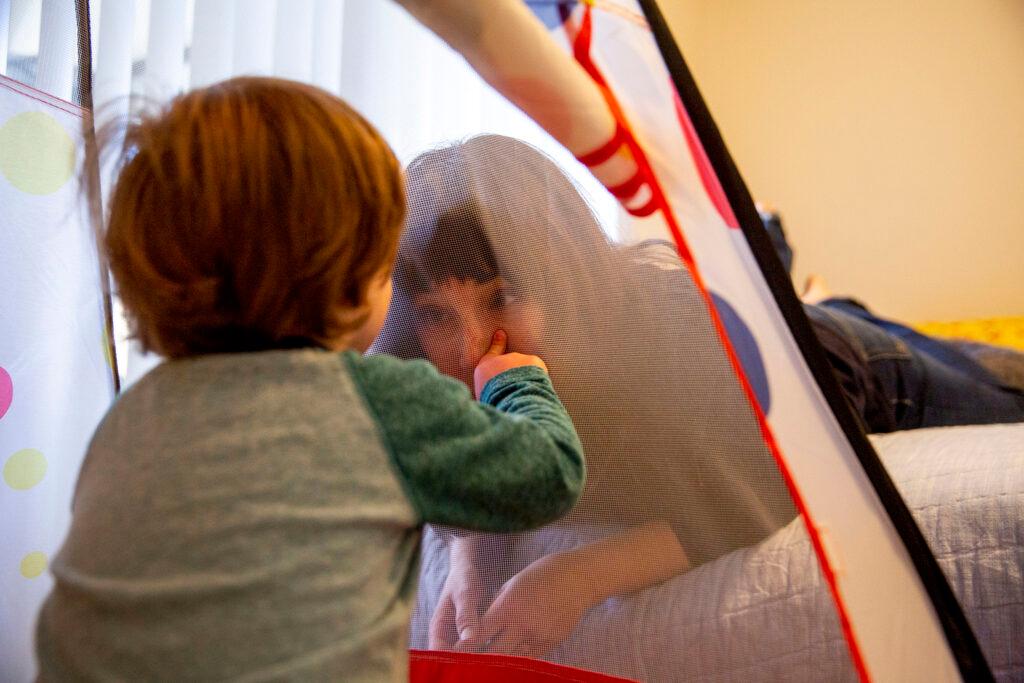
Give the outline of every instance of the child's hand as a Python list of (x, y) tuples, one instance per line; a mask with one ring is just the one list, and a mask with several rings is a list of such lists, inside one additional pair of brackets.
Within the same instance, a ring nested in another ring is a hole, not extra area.
[(474, 373), (474, 386), (475, 394), (478, 399), (484, 387), (490, 379), (507, 370), (518, 367), (529, 366), (536, 366), (547, 372), (547, 367), (543, 360), (537, 356), (514, 353), (505, 353), (507, 341), (507, 333), (503, 330), (496, 330), (492, 338), (492, 343), (490, 347), (477, 364)]

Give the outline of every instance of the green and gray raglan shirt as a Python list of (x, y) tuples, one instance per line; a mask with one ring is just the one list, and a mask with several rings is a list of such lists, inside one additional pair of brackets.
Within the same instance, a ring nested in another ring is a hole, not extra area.
[(420, 526), (427, 522), (488, 531), (516, 531), (542, 525), (566, 513), (583, 490), (584, 464), (580, 442), (544, 371), (529, 366), (510, 370), (489, 381), (478, 403), (462, 384), (442, 376), (426, 362), (308, 349), (204, 356), (163, 363), (129, 389), (109, 411), (92, 440), (78, 480), (70, 533), (51, 567), (56, 583), (38, 618), (37, 643), (41, 680), (203, 680), (407, 681), (407, 627), (417, 579)]

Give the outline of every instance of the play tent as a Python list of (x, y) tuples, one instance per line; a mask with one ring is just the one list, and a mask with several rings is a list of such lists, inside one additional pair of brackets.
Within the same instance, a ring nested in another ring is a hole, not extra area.
[[(347, 98), (381, 128), (406, 163), (427, 149), (484, 132), (455, 151), (418, 157), (410, 169), (410, 219), (402, 253), (420, 270), (472, 267), (475, 256), (464, 237), (467, 222), (481, 227), (488, 255), (522, 307), (541, 301), (539, 345), (584, 440), (590, 462), (589, 492), (566, 520), (529, 534), (477, 537), (478, 567), (496, 600), (531, 568), (598, 549), (627, 550), (589, 565), (578, 594), (615, 572), (634, 578), (656, 565), (677, 570), (585, 604), (567, 585), (557, 596), (526, 590), (498, 633), (473, 654), (428, 652), (443, 624), (453, 538), (428, 529), (410, 638), (414, 678), (481, 681), (502, 671), (513, 680), (602, 680), (601, 673), (637, 680), (973, 680), (1024, 675), (1013, 640), (1021, 625), (1019, 481), (965, 474), (955, 451), (988, 435), (965, 434), (949, 459), (921, 460), (912, 439), (892, 438), (882, 459), (845, 402), (742, 181), (655, 0), (530, 1), (234, 0), (44, 0), (0, 6), (0, 55), (8, 64), (0, 85), (1, 261), (0, 428), (4, 546), (0, 551), (0, 672), (5, 680), (29, 680), (34, 612), (50, 585), (44, 570), (66, 531), (74, 481), (90, 431), (110, 402), (121, 374), (129, 383), (151, 364), (126, 340), (113, 356), (119, 327), (72, 178), (95, 126), (138, 105), (125, 97), (135, 92), (158, 104), (182, 90), (243, 73), (268, 74), (309, 81)], [(424, 331), (402, 309), (401, 290), (376, 350), (430, 358), (441, 367), (458, 365), (456, 348), (430, 355)], [(538, 623), (559, 621), (563, 608), (577, 615), (554, 643), (532, 643)], [(532, 254), (522, 246), (527, 225), (549, 230)], [(22, 58), (18, 41), (37, 25), (35, 58)], [(430, 242), (449, 216), (456, 216), (452, 235)], [(943, 471), (945, 489), (923, 475)], [(597, 347), (601, 365), (582, 360)], [(455, 265), (429, 262), (434, 251)], [(1015, 434), (1000, 432), (1004, 452)]]

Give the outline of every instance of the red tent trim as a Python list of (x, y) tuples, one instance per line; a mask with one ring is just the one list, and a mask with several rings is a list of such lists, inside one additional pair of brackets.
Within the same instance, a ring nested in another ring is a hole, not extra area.
[(516, 656), (438, 651), (410, 650), (409, 683), (551, 683), (557, 681), (583, 683), (638, 683), (632, 680), (534, 659)]
[(720, 216), (729, 228), (740, 230), (738, 221), (727, 199), (717, 176), (714, 172), (706, 153), (697, 135), (674, 84), (671, 84), (676, 111), (686, 142), (695, 161), (700, 178), (706, 193), (718, 212)]

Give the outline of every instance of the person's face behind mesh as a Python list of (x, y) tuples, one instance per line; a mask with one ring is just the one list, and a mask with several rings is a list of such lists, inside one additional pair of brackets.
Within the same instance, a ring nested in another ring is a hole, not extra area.
[(474, 368), (489, 346), (494, 332), (500, 328), (508, 334), (508, 351), (539, 355), (544, 333), (544, 319), (538, 303), (519, 294), (511, 284), (500, 276), (483, 282), (450, 278), (413, 297), (414, 328), (426, 357), (442, 372), (461, 381), (472, 389)]

